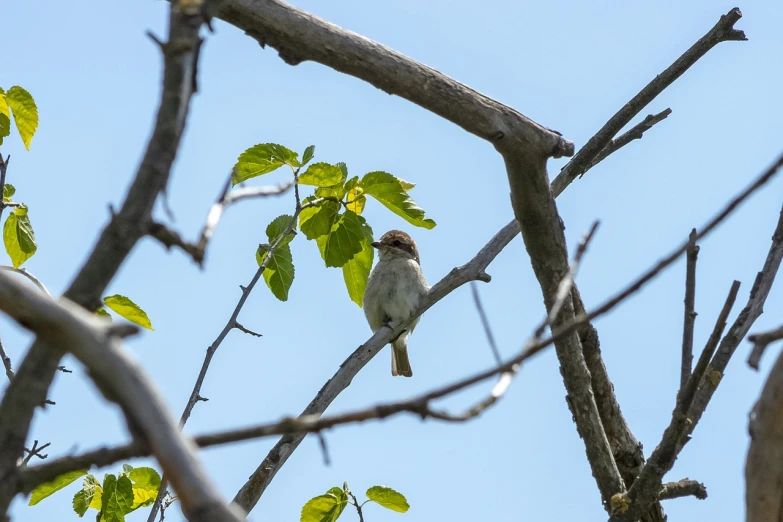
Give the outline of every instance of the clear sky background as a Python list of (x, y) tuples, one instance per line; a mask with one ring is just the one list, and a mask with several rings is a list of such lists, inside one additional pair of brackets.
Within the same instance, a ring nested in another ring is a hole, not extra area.
[[(377, 235), (394, 227), (411, 232), (419, 243), (425, 274), (432, 284), (470, 258), (512, 217), (504, 165), (490, 144), (408, 102), (315, 63), (291, 67), (233, 27), (218, 21), (203, 49), (197, 95), (169, 189), (177, 230), (194, 239), (239, 152), (257, 143), (276, 142), (299, 151), (315, 143), (317, 161), (346, 162), (352, 175), (381, 169), (418, 184), (411, 195), (439, 225), (431, 231), (414, 228), (370, 200), (365, 214)], [(165, 35), (166, 1), (75, 2), (7, 2), (3, 9), (1, 86), (22, 85), (35, 96), (41, 125), (28, 153), (14, 134), (0, 150), (12, 155), (8, 178), (29, 208), (40, 250), (25, 266), (58, 295), (69, 284), (108, 218), (107, 205), (120, 203), (149, 136), (160, 89), (161, 56), (144, 31)], [(618, 109), (700, 37), (735, 4), (718, 0), (645, 2), (593, 1), (538, 2), (449, 0), (380, 2), (299, 0), (295, 5), (409, 55), (563, 133), (579, 147)], [(577, 279), (588, 308), (610, 295), (680, 242), (761, 171), (781, 152), (782, 3), (770, 1), (744, 1), (740, 23), (750, 41), (720, 43), (639, 116), (672, 107), (670, 118), (572, 184), (558, 200), (571, 250), (595, 218), (603, 222)], [(564, 395), (555, 354), (550, 350), (529, 363), (500, 404), (470, 424), (450, 425), (403, 417), (327, 433), (332, 465), (326, 468), (316, 439), (308, 437), (272, 482), (250, 519), (293, 522), (305, 501), (346, 480), (356, 493), (381, 483), (405, 493), (412, 507), (405, 516), (368, 506), (367, 521), (499, 520), (594, 521), (606, 518)], [(339, 270), (325, 268), (314, 244), (299, 236), (292, 245), (297, 274), (287, 303), (278, 302), (263, 284), (251, 295), (239, 321), (265, 335), (261, 340), (233, 331), (216, 354), (202, 392), (210, 401), (198, 404), (185, 431), (199, 433), (271, 421), (300, 412), (343, 360), (371, 334), (360, 309), (349, 300)], [(133, 252), (107, 292), (127, 294), (148, 312), (156, 329), (127, 342), (178, 417), (188, 397), (206, 349), (224, 325), (256, 267), (254, 251), (271, 219), (293, 210), (293, 195), (238, 204), (221, 221), (202, 271), (182, 255), (145, 238)], [(627, 420), (649, 456), (670, 419), (678, 383), (685, 267), (682, 260), (616, 311), (596, 322), (607, 366)], [(744, 517), (744, 461), (748, 443), (747, 416), (778, 349), (770, 349), (758, 374), (745, 365), (749, 344), (743, 341), (696, 433), (667, 479), (693, 478), (705, 482), (710, 498), (665, 501), (670, 520), (738, 520)], [(493, 361), (467, 286), (454, 292), (425, 315), (410, 342), (414, 379), (391, 378), (388, 349), (371, 362), (332, 406), (331, 413), (411, 396), (490, 366)], [(742, 280), (735, 319), (764, 260), (783, 197), (783, 179), (777, 179), (703, 242), (698, 264), (696, 346), (703, 347), (733, 279)], [(30, 437), (51, 443), (50, 457), (128, 440), (118, 410), (101, 399), (77, 362), (66, 360), (74, 374), (59, 374), (49, 397), (58, 404), (37, 414)], [(514, 354), (543, 315), (542, 296), (519, 237), (489, 267), (492, 283), (479, 287), (503, 355)], [(276, 441), (268, 439), (201, 452), (202, 459), (223, 494), (231, 498)], [(14, 521), (71, 520), (74, 486), (34, 507), (18, 499), (11, 508)], [(0, 319), (0, 335), (17, 367), (31, 340), (20, 328)], [(754, 332), (780, 324), (783, 281), (777, 281)], [(487, 392), (490, 382), (445, 402), (455, 409)], [(251, 183), (277, 183), (290, 175), (283, 169)], [(556, 174), (565, 160), (552, 160), (548, 169)], [(166, 519), (181, 520), (179, 509), (171, 509)], [(128, 518), (145, 521), (147, 509)]]

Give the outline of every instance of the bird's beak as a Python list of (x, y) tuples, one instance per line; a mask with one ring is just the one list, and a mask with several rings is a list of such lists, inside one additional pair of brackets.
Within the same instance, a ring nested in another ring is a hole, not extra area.
[(372, 241), (371, 246), (377, 249), (381, 247), (381, 243), (379, 242), (373, 242)]

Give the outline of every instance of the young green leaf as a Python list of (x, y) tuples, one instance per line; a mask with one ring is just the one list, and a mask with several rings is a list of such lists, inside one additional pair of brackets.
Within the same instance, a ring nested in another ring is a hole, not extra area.
[(122, 317), (132, 322), (150, 330), (155, 330), (152, 326), (149, 318), (144, 310), (126, 296), (116, 294), (104, 298), (103, 301), (106, 306)]
[[(260, 245), (256, 252), (257, 263), (261, 266), (266, 262), (266, 266), (263, 275), (265, 281), (268, 287), (279, 300), (286, 301), (294, 278), (295, 272), (289, 243), (294, 237), (292, 232), (288, 228), (293, 218), (289, 215), (281, 215), (270, 223), (266, 229), (269, 245)], [(266, 261), (271, 247), (284, 232), (288, 232), (269, 260)]]
[(342, 171), (343, 175), (343, 178), (346, 179), (348, 178), (348, 170), (347, 165), (343, 162), (339, 162), (335, 165)]
[(28, 210), (26, 206), (20, 206), (13, 211), (8, 217), (4, 226), (3, 233), (3, 239), (6, 250), (10, 257), (14, 268), (21, 266), (24, 262), (35, 254), (37, 247), (33, 230), (28, 215)]
[(325, 495), (318, 496), (311, 499), (303, 506), (300, 518), (300, 522), (333, 522), (337, 520), (343, 511), (348, 501), (347, 495), (341, 488), (335, 487), (329, 490)]
[(101, 307), (94, 311), (96, 315), (109, 320), (110, 321), (112, 320), (111, 315), (107, 312), (105, 308)]
[(241, 182), (274, 171), (286, 163), (293, 168), (299, 167), (298, 154), (280, 145), (271, 143), (258, 144), (244, 151), (239, 157), (232, 171), (232, 184), (235, 185)]
[(38, 127), (38, 114), (36, 105), (32, 96), (24, 89), (18, 86), (14, 86), (9, 89), (5, 96), (5, 100), (12, 112), (18, 130), (27, 150), (29, 150), (30, 142)]
[(331, 187), (344, 181), (343, 172), (339, 167), (323, 162), (319, 162), (309, 166), (306, 171), (298, 176), (299, 183), (303, 185), (309, 185), (319, 187)]
[(102, 498), (101, 520), (107, 522), (124, 522), (126, 514), (130, 512), (134, 500), (131, 480), (126, 476), (121, 476), (118, 480), (114, 475), (108, 474), (104, 478)]
[(122, 475), (127, 475), (134, 469), (132, 465), (126, 463), (122, 465), (123, 471), (121, 474)]
[(5, 203), (9, 202), (11, 197), (15, 194), (16, 190), (14, 186), (10, 184), (5, 184), (3, 187), (3, 199)]
[(373, 486), (367, 490), (366, 495), (368, 499), (390, 510), (402, 513), (407, 512), (410, 507), (405, 497), (400, 493), (391, 488), (384, 486)]
[(366, 174), (359, 184), (366, 194), (373, 197), (393, 212), (402, 217), (411, 224), (428, 229), (433, 229), (437, 225), (432, 219), (424, 217), (425, 213), (410, 197), (404, 189), (399, 179), (386, 172), (377, 171)]
[(75, 512), (82, 518), (86, 512), (90, 508), (101, 510), (101, 503), (102, 489), (96, 477), (89, 473), (84, 479), (83, 484), (83, 488), (75, 494), (72, 504)]
[(134, 468), (128, 475), (133, 483), (132, 491), (133, 493), (133, 502), (130, 511), (153, 504), (157, 496), (161, 481), (159, 474), (153, 468), (145, 467)]
[(362, 242), (364, 235), (362, 228), (363, 218), (348, 209), (335, 223), (328, 234), (321, 236), (316, 239), (319, 249), (327, 267), (341, 267), (362, 250)]
[(357, 214), (361, 214), (363, 211), (365, 206), (366, 200), (363, 189), (358, 186), (353, 188), (352, 188), (347, 192), (346, 201), (346, 208), (352, 211)]
[(342, 199), (346, 192), (345, 183), (339, 183), (332, 186), (326, 187), (322, 187), (316, 188), (315, 193), (315, 197), (333, 197), (337, 199)]
[[(10, 120), (7, 115), (0, 112), (0, 145), (2, 145), (4, 139), (10, 135)], [(2, 100), (2, 96), (0, 96), (0, 101)]]
[(333, 201), (325, 201), (320, 205), (303, 209), (299, 217), (300, 221), (299, 225), (302, 232), (309, 240), (315, 239), (329, 233), (335, 223), (339, 218), (340, 204)]
[(362, 250), (346, 263), (342, 267), (344, 280), (351, 300), (361, 307), (363, 303), (363, 298), (368, 278), (372, 267), (374, 255), (374, 249), (371, 244), (373, 240), (373, 233), (371, 228), (362, 217), (362, 221), (361, 228), (363, 233), (362, 246)]
[[(289, 244), (285, 244), (278, 247), (266, 265), (263, 275), (265, 281), (268, 287), (277, 298), (281, 301), (287, 301), (289, 291), (295, 275), (295, 271), (292, 259), (292, 255)], [(264, 263), (269, 253), (268, 250), (259, 247), (256, 253), (256, 259), (260, 267)]]
[(309, 145), (305, 150), (302, 156), (301, 166), (302, 165), (303, 166), (307, 164), (314, 156), (315, 145)]
[(79, 478), (87, 474), (88, 470), (81, 470), (62, 474), (50, 482), (44, 483), (38, 486), (32, 491), (30, 500), (28, 505), (31, 506), (35, 505), (49, 496), (69, 485)]
[(266, 228), (266, 233), (270, 244), (272, 244), (285, 232), (287, 232), (287, 236), (280, 245), (288, 245), (294, 236), (292, 231), (288, 230), (291, 225), (292, 216), (285, 214), (274, 219)]

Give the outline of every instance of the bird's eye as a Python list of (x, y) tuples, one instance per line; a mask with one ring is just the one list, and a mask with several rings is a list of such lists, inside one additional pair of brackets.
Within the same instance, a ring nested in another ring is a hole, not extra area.
[(400, 246), (400, 241), (398, 240), (394, 240), (392, 244), (396, 247)]

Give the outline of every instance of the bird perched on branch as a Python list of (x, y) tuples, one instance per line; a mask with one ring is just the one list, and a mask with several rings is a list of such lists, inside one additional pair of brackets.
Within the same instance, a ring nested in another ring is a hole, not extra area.
[[(415, 241), (406, 233), (398, 230), (392, 230), (382, 235), (380, 240), (371, 244), (379, 252), (379, 260), (369, 276), (364, 296), (363, 307), (368, 322), (374, 333), (384, 326), (396, 325), (408, 319), (417, 308), (422, 297), (428, 293), (429, 287), (422, 273), (419, 255)], [(407, 338), (419, 321), (417, 317), (392, 343), (392, 376), (412, 377), (412, 371), (407, 350)]]

